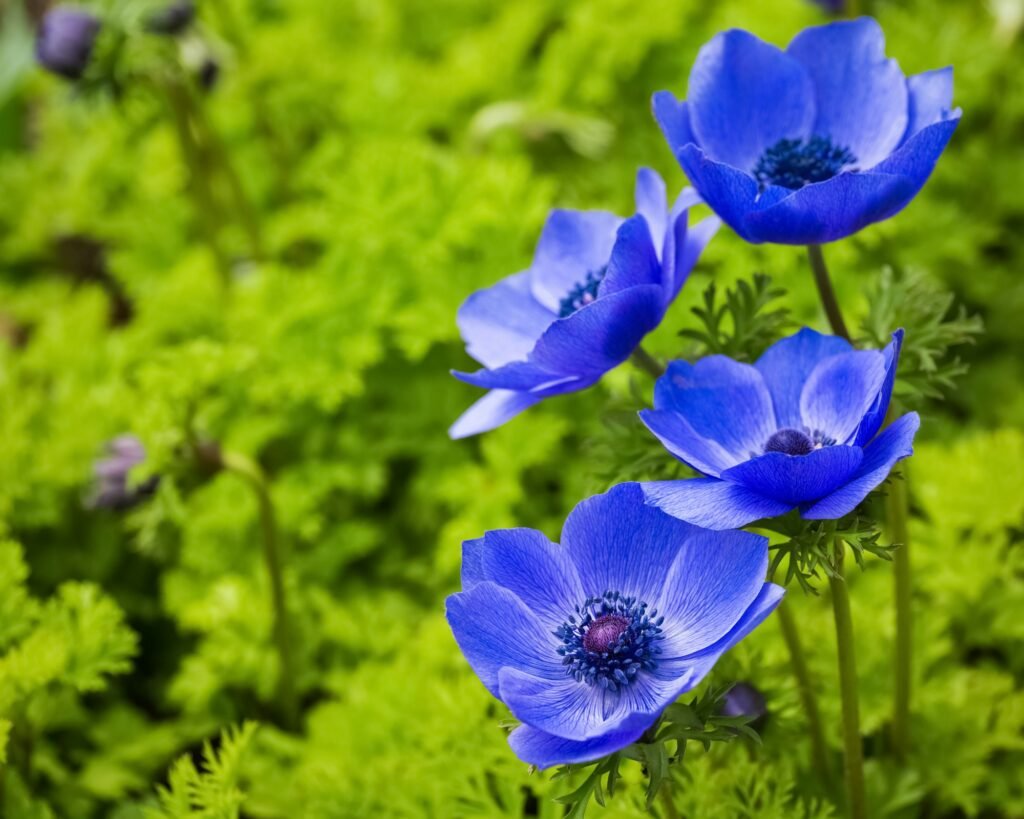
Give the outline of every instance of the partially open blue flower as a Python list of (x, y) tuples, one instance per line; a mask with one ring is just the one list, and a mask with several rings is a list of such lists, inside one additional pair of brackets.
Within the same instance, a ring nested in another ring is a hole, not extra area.
[(644, 483), (649, 502), (686, 521), (714, 529), (729, 529), (798, 509), (806, 519), (837, 519), (852, 511), (871, 490), (883, 482), (896, 462), (912, 454), (912, 442), (920, 423), (916, 412), (901, 417), (879, 434), (891, 397), (903, 334), (898, 330), (885, 350), (855, 350), (842, 338), (822, 335), (806, 328), (770, 347), (754, 365), (739, 363), (725, 356), (710, 356), (692, 365), (682, 361), (673, 362), (655, 387), (655, 409), (640, 412), (643, 421), (673, 455), (708, 477), (698, 479)]
[(463, 544), (462, 592), (447, 598), (447, 617), (459, 646), (483, 683), (523, 724), (510, 735), (510, 745), (521, 759), (540, 768), (597, 759), (637, 741), (675, 699), (697, 685), (722, 654), (753, 630), (780, 602), (784, 589), (765, 581), (768, 560), (767, 539), (744, 532), (711, 532), (684, 523), (646, 504), (639, 484), (623, 484), (579, 504), (564, 523), (561, 546), (551, 543), (542, 533), (529, 529), (497, 530)]
[(731, 30), (718, 35), (701, 49), (690, 76), (687, 101), (681, 103), (667, 90), (653, 97), (654, 114), (675, 156), (707, 204), (745, 240), (755, 243), (808, 244), (835, 241), (896, 214), (910, 202), (924, 184), (958, 124), (961, 110), (952, 110), (952, 67), (906, 77), (895, 61), (885, 57), (883, 32), (874, 19), (864, 18), (805, 29), (783, 51), (742, 30)]
[(88, 65), (96, 38), (101, 28), (101, 22), (89, 12), (68, 6), (57, 6), (47, 13), (41, 23), (36, 42), (36, 57), (41, 66), (68, 79), (76, 80), (82, 77)]
[(459, 309), (457, 321), (469, 354), (486, 367), (474, 373), (454, 373), (459, 379), (491, 391), (464, 413), (448, 431), (455, 439), (491, 430), (544, 398), (583, 389), (594, 384), (603, 374), (627, 359), (645, 335), (657, 326), (720, 222), (712, 217), (688, 229), (687, 210), (700, 199), (688, 188), (668, 211), (664, 181), (653, 171), (643, 168), (637, 174), (636, 193), (637, 214), (626, 220), (604, 211), (554, 210), (545, 224), (531, 267), (469, 297)]

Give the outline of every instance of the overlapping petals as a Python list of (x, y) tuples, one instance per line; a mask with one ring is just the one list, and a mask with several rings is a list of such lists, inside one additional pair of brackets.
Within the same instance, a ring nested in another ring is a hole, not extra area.
[(783, 51), (740, 29), (720, 33), (701, 50), (690, 75), (688, 99), (682, 102), (665, 90), (653, 98), (653, 112), (673, 153), (706, 203), (743, 238), (752, 243), (810, 244), (834, 241), (900, 212), (922, 188), (960, 121), (961, 110), (952, 108), (952, 68), (946, 68), (906, 77), (895, 61), (885, 57), (883, 31), (873, 19), (864, 18), (805, 29)]
[[(487, 689), (506, 704), (523, 724), (512, 733), (509, 743), (520, 758), (539, 767), (597, 759), (635, 741), (677, 697), (694, 687), (711, 669), (718, 657), (754, 629), (778, 605), (784, 590), (764, 581), (768, 560), (766, 539), (745, 532), (716, 532), (700, 529), (649, 506), (639, 484), (624, 484), (579, 504), (566, 521), (560, 546), (549, 542), (541, 533), (526, 529), (497, 531), (463, 544), (463, 591), (448, 598), (446, 614), (458, 644)], [(605, 681), (572, 674), (564, 659), (564, 641), (558, 630), (569, 623), (577, 624), (588, 600), (610, 592), (647, 604), (641, 614), (660, 624), (657, 647), (648, 666), (627, 678), (623, 675)]]
[(691, 189), (684, 191), (670, 210), (667, 206), (665, 184), (655, 172), (643, 168), (637, 175), (636, 196), (637, 213), (626, 221), (610, 213), (555, 210), (547, 219), (531, 267), (469, 297), (458, 312), (457, 322), (468, 353), (485, 367), (474, 373), (454, 373), (459, 379), (491, 391), (462, 415), (450, 429), (451, 437), (460, 438), (493, 429), (544, 398), (584, 389), (629, 357), (644, 336), (658, 325), (720, 222), (714, 216), (690, 227), (686, 213), (699, 199)]
[(683, 520), (714, 529), (731, 529), (798, 508), (806, 519), (836, 519), (852, 511), (888, 474), (897, 461), (910, 455), (919, 420), (915, 412), (901, 418), (878, 435), (890, 402), (903, 334), (899, 330), (884, 351), (855, 350), (843, 339), (822, 335), (806, 328), (769, 348), (755, 365), (742, 364), (722, 356), (711, 356), (694, 365), (675, 361), (659, 381), (655, 393), (655, 409), (641, 411), (641, 419), (673, 455), (708, 477), (689, 480), (646, 483), (643, 487), (650, 503)]

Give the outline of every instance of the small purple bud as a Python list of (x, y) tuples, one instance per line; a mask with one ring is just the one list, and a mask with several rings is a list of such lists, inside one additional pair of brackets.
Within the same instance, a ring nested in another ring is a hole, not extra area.
[(814, 4), (819, 6), (828, 13), (835, 14), (839, 14), (845, 11), (846, 5), (845, 0), (811, 0)]
[(756, 729), (764, 722), (768, 712), (764, 695), (750, 683), (738, 682), (726, 694), (720, 712), (722, 716), (731, 717), (737, 717), (742, 716), (750, 718), (750, 725)]
[(190, 26), (194, 19), (196, 10), (193, 0), (175, 0), (166, 6), (150, 15), (146, 22), (146, 27), (149, 32), (162, 35), (173, 36), (181, 34)]
[(146, 454), (142, 443), (133, 435), (120, 435), (107, 443), (105, 457), (96, 460), (93, 467), (94, 483), (87, 505), (91, 508), (104, 508), (116, 510), (124, 510), (133, 506), (153, 493), (159, 481), (159, 476), (153, 476), (140, 484), (129, 486), (129, 475), (132, 469), (145, 460)]
[(46, 14), (41, 23), (36, 42), (36, 56), (40, 65), (51, 72), (72, 80), (80, 79), (86, 70), (101, 23), (97, 18), (82, 10), (66, 6), (58, 6)]
[(218, 62), (212, 57), (207, 56), (203, 61), (198, 70), (198, 81), (203, 90), (208, 91), (212, 90), (218, 80), (220, 73), (220, 67)]

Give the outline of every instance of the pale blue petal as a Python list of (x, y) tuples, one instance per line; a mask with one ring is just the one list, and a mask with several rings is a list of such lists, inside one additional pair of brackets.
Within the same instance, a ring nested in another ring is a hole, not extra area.
[(838, 445), (821, 448), (806, 455), (795, 456), (779, 452), (768, 452), (726, 471), (722, 475), (723, 480), (737, 483), (762, 496), (772, 498), (791, 507), (799, 503), (824, 497), (848, 481), (854, 476), (864, 457), (860, 447)]
[(733, 529), (748, 525), (754, 521), (783, 515), (791, 509), (793, 505), (760, 495), (738, 484), (713, 478), (687, 480), (648, 482), (641, 484), (648, 502), (660, 508), (670, 515), (708, 529), (721, 530)]
[(851, 442), (868, 411), (875, 402), (886, 378), (886, 359), (884, 354), (875, 350), (846, 352), (830, 357), (819, 363), (811, 373), (801, 393), (800, 408), (804, 427), (812, 432), (824, 434), (840, 444)]

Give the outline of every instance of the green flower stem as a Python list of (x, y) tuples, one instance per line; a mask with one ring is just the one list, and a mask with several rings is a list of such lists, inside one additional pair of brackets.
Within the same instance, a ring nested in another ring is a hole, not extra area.
[(851, 337), (844, 320), (833, 288), (821, 246), (812, 244), (807, 246), (807, 253), (822, 305), (834, 334), (850, 341)]
[(847, 789), (849, 816), (853, 819), (866, 819), (867, 813), (859, 716), (858, 685), (855, 655), (853, 625), (847, 583), (842, 573), (845, 547), (840, 541), (835, 546), (835, 573), (830, 579), (837, 639), (839, 677), (842, 708), (845, 774)]
[(662, 811), (664, 815), (664, 819), (680, 819), (680, 815), (672, 798), (671, 776), (667, 776), (663, 782), (659, 790), (659, 799), (662, 805)]
[(828, 758), (828, 753), (815, 691), (799, 636), (798, 629), (789, 604), (784, 601), (777, 609), (777, 616), (790, 657), (791, 668), (796, 679), (803, 710), (806, 717), (811, 741), (812, 765), (824, 783), (831, 782), (831, 773)]
[(271, 584), (274, 613), (273, 631), (280, 662), (278, 685), (278, 694), (286, 727), (293, 728), (297, 723), (297, 704), (295, 686), (295, 663), (291, 632), (273, 502), (271, 497), (269, 484), (264, 473), (256, 462), (242, 454), (224, 451), (220, 453), (220, 462), (224, 470), (234, 473), (252, 486), (258, 502), (264, 559)]
[(665, 367), (655, 358), (646, 351), (642, 346), (638, 345), (631, 356), (633, 362), (637, 367), (651, 375), (653, 378), (658, 379), (665, 371)]
[(898, 758), (903, 759), (908, 755), (910, 743), (910, 712), (912, 669), (912, 580), (910, 548), (908, 528), (908, 483), (907, 468), (904, 464), (901, 474), (894, 472), (889, 487), (887, 499), (887, 514), (892, 541), (899, 546), (893, 553), (895, 613), (896, 618), (894, 706), (892, 728), (892, 738), (893, 748)]

